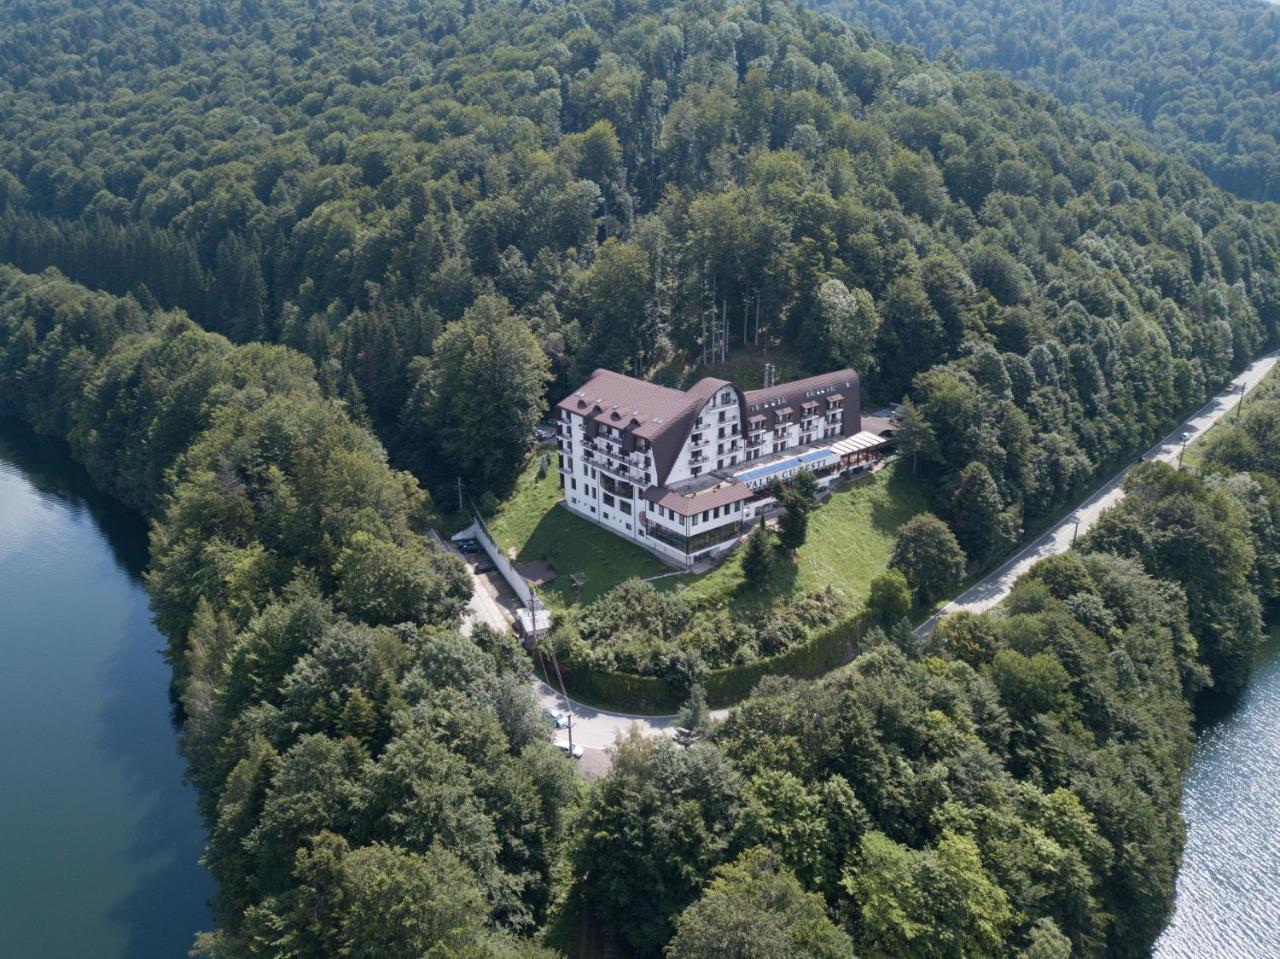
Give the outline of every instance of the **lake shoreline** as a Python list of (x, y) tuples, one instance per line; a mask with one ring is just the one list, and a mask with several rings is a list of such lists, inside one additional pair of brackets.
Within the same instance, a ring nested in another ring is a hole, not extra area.
[(19, 420), (0, 416), (0, 737), (10, 776), (0, 807), (8, 838), (0, 875), (0, 955), (46, 959), (172, 959), (186, 954), (197, 931), (213, 924), (206, 903), (214, 888), (211, 878), (198, 864), (205, 832), (177, 745), (164, 640), (153, 625), (141, 574), (148, 560), (145, 519), (96, 488), (63, 441), (38, 436)]

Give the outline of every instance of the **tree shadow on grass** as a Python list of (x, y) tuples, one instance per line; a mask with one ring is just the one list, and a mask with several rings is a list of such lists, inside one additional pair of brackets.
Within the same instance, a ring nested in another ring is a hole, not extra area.
[(797, 557), (789, 555), (775, 544), (773, 562), (767, 588), (760, 589), (747, 582), (745, 578), (738, 582), (730, 595), (733, 608), (736, 614), (766, 614), (787, 603), (796, 595), (799, 587), (799, 562)]
[[(929, 509), (923, 486), (910, 475), (910, 469), (899, 463), (886, 467), (891, 473), (879, 496), (873, 496), (870, 513), (872, 526), (877, 532), (887, 535), (894, 535), (902, 524), (914, 516)], [(873, 484), (881, 474), (869, 474), (856, 480), (845, 489), (856, 493), (858, 483)], [(868, 494), (872, 495), (874, 491), (868, 490)]]

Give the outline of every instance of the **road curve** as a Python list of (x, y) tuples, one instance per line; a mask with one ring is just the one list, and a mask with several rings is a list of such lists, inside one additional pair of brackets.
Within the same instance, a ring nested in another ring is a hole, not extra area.
[[(1056, 525), (1012, 557), (997, 569), (958, 596), (940, 611), (917, 628), (916, 635), (923, 636), (931, 632), (941, 618), (959, 612), (981, 612), (994, 606), (1007, 596), (1018, 578), (1040, 559), (1061, 553), (1070, 548), (1076, 536), (1087, 532), (1105, 510), (1123, 499), (1122, 481), (1135, 463), (1122, 470)], [(1261, 358), (1232, 380), (1230, 385), (1144, 454), (1143, 460), (1158, 459), (1172, 463), (1178, 460), (1184, 442), (1189, 443), (1200, 437), (1235, 408), (1245, 393), (1254, 388), (1275, 365), (1280, 355), (1279, 350)]]
[[(918, 636), (928, 635), (942, 617), (961, 611), (982, 612), (1006, 598), (1016, 580), (1038, 560), (1070, 549), (1075, 537), (1091, 528), (1103, 511), (1123, 498), (1122, 482), (1133, 463), (1113, 477), (1065, 518), (976, 584), (965, 591), (914, 631)], [(674, 715), (646, 716), (604, 710), (569, 699), (540, 680), (534, 680), (535, 691), (545, 708), (572, 715), (574, 744), (584, 747), (584, 767), (596, 775), (608, 769), (607, 749), (634, 725), (644, 736), (674, 735)], [(1171, 463), (1177, 460), (1184, 441), (1193, 442), (1237, 407), (1243, 394), (1254, 388), (1280, 359), (1280, 350), (1261, 358), (1232, 380), (1231, 384), (1147, 452), (1141, 459), (1157, 458)], [(510, 625), (505, 613), (477, 581), (470, 615), (504, 629)], [(729, 709), (713, 710), (712, 717), (719, 720), (728, 715)], [(557, 731), (557, 740), (566, 740), (565, 730)]]

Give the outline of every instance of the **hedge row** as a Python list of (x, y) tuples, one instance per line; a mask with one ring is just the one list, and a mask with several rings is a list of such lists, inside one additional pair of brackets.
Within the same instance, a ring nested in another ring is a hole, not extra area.
[(856, 653), (857, 642), (867, 630), (868, 618), (864, 612), (818, 631), (806, 642), (796, 646), (779, 655), (758, 660), (748, 664), (709, 671), (706, 685), (708, 700), (714, 706), (731, 705), (746, 697), (765, 675), (774, 675), (813, 678), (824, 674), (851, 660)]
[[(865, 612), (816, 632), (808, 641), (776, 656), (760, 659), (744, 665), (712, 670), (706, 676), (707, 699), (713, 707), (730, 706), (746, 697), (766, 675), (816, 678), (851, 660), (856, 652), (857, 642), (867, 630), (868, 620)], [(563, 670), (565, 686), (575, 700), (613, 710), (654, 714), (671, 713), (678, 709), (686, 696), (663, 678), (613, 671)], [(558, 682), (552, 677), (546, 681), (558, 689)]]

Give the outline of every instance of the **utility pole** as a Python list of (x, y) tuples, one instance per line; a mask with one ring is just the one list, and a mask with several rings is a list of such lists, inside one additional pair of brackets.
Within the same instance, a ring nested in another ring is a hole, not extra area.
[[(555, 653), (554, 646), (549, 649), (568, 718), (567, 727), (569, 751), (570, 758), (573, 758), (573, 751), (574, 747), (572, 730), (574, 723), (571, 700), (569, 699)], [(534, 648), (540, 650), (538, 634), (538, 613), (541, 605), (534, 588), (530, 583), (530, 596), (531, 626)]]
[(1184, 435), (1181, 442), (1181, 448), (1179, 453), (1178, 464), (1180, 470), (1183, 466), (1183, 458), (1185, 453), (1187, 442), (1186, 436)]
[(459, 514), (465, 513), (463, 490), (463, 482), (460, 476), (457, 479), (457, 484), (459, 508)]
[(1080, 519), (1076, 518), (1074, 522), (1074, 527), (1072, 541), (1072, 546), (1075, 546), (1078, 535), (1079, 528), (1080, 524)]

